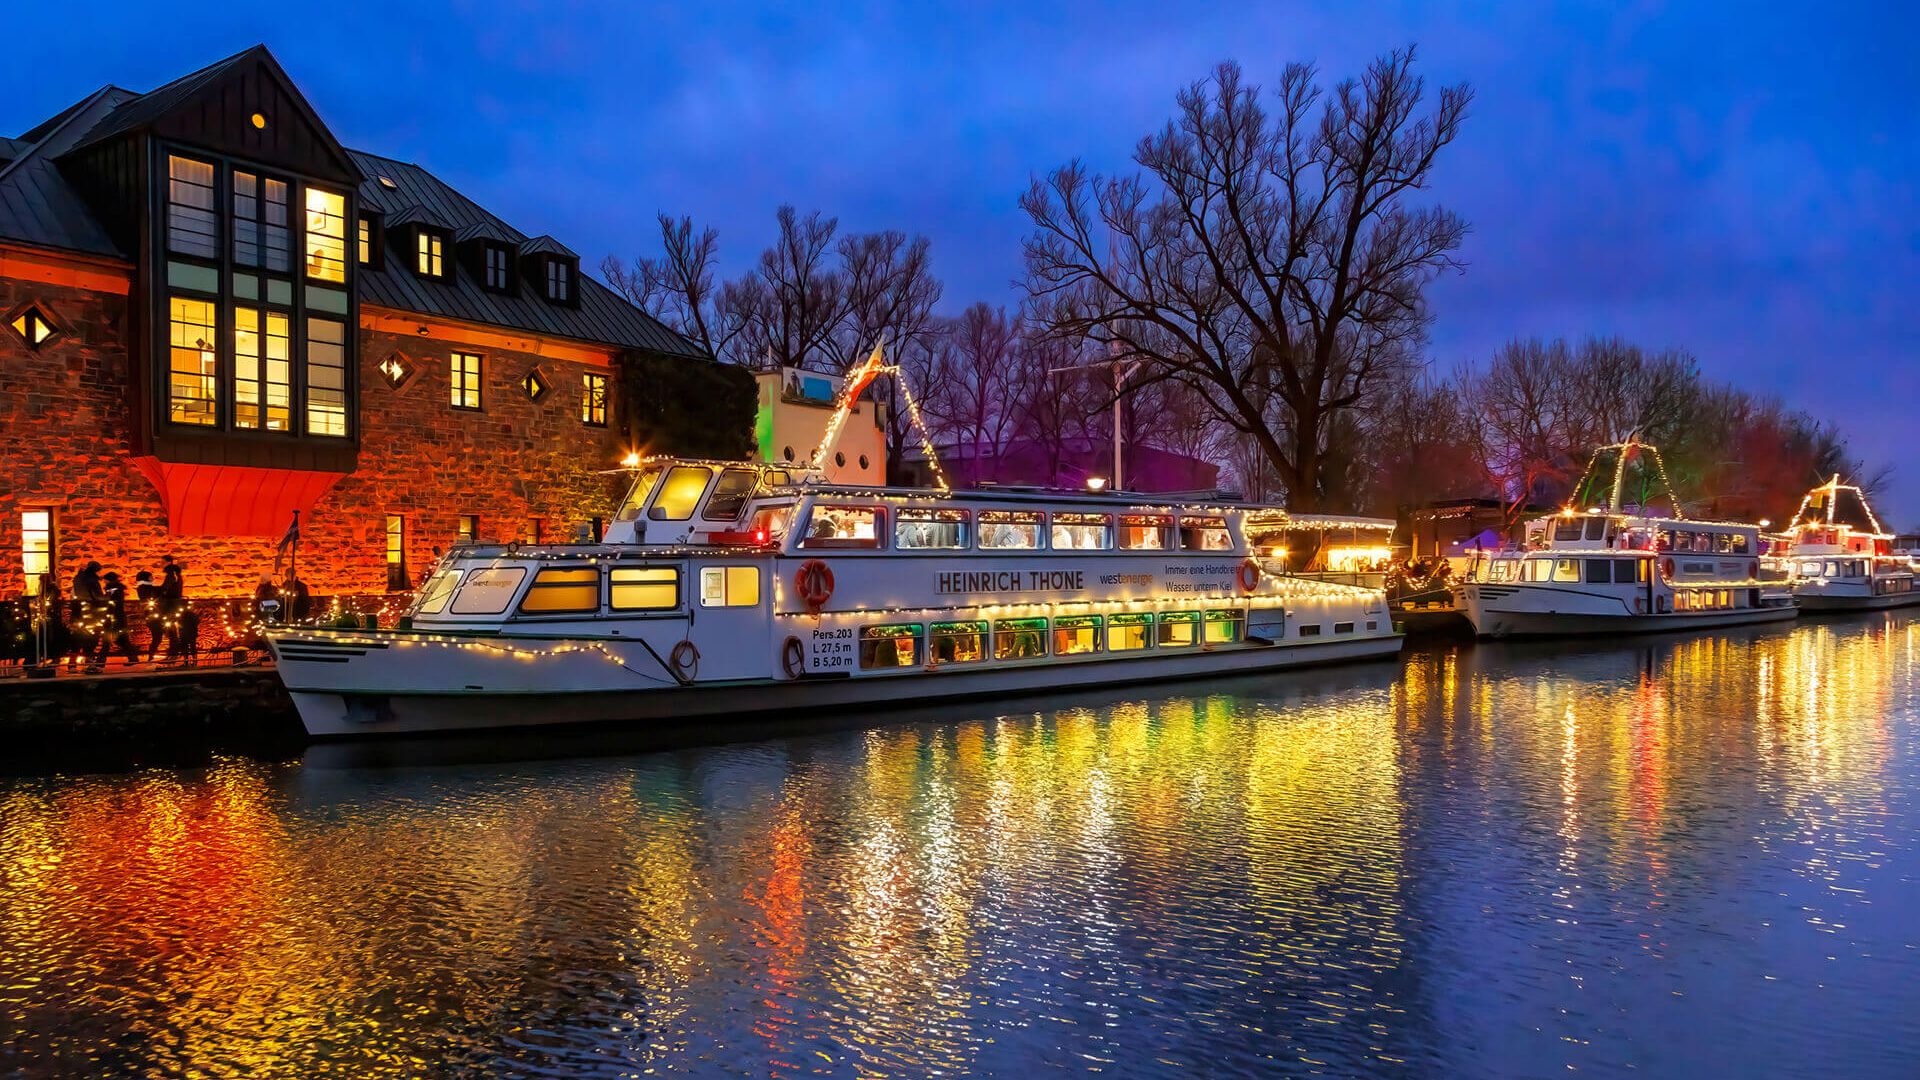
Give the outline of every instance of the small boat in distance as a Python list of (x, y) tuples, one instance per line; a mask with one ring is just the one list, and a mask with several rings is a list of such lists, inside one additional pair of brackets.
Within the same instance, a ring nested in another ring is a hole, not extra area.
[[(1656, 448), (1634, 439), (1598, 450), (1576, 494), (1590, 494), (1602, 456), (1613, 454), (1612, 480), (1603, 503), (1583, 511), (1568, 505), (1560, 513), (1529, 523), (1526, 549), (1476, 559), (1458, 589), (1468, 617), (1479, 636), (1496, 637), (1664, 632), (1790, 619), (1797, 613), (1784, 576), (1763, 572), (1759, 525), (1687, 519), (1672, 492)], [(1635, 460), (1655, 468), (1673, 510), (1664, 515), (1647, 512), (1644, 492), (1634, 507), (1622, 507), (1628, 467)]]
[(1842, 484), (1837, 473), (1830, 481), (1809, 491), (1788, 526), (1784, 561), (1797, 605), (1806, 612), (1829, 612), (1880, 610), (1920, 603), (1912, 558), (1894, 551), (1895, 536), (1882, 527), (1860, 486)]

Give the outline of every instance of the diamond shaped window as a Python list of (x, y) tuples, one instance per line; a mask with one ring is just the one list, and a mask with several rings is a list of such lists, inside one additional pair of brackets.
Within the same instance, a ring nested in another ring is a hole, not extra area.
[(406, 383), (414, 373), (415, 369), (402, 354), (396, 353), (391, 355), (379, 365), (378, 369), (391, 388), (397, 389)]
[(529, 372), (523, 381), (522, 385), (530, 400), (538, 402), (549, 392), (550, 386), (538, 370)]
[(30, 306), (17, 313), (9, 322), (10, 327), (25, 341), (29, 348), (36, 349), (57, 335), (58, 331), (42, 312), (36, 307)]

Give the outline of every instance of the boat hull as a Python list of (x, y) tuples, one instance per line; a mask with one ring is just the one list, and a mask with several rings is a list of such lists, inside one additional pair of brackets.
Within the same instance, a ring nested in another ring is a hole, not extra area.
[(1817, 613), (1841, 613), (1885, 610), (1920, 604), (1920, 591), (1904, 593), (1893, 593), (1878, 595), (1841, 595), (1801, 592), (1795, 594), (1796, 603), (1802, 612)]
[(1556, 589), (1536, 589), (1506, 585), (1486, 586), (1476, 583), (1462, 588), (1467, 616), (1479, 637), (1493, 638), (1672, 633), (1748, 624), (1790, 620), (1799, 613), (1791, 604), (1698, 611), (1652, 613), (1632, 611), (1619, 597)]
[(728, 718), (808, 711), (869, 709), (965, 698), (996, 697), (1250, 673), (1391, 657), (1400, 651), (1399, 635), (1371, 635), (1300, 644), (1248, 644), (1212, 649), (1094, 658), (1068, 663), (970, 668), (951, 665), (943, 670), (881, 677), (824, 677), (785, 681), (756, 680), (649, 689), (480, 693), (371, 693), (292, 690), (290, 695), (310, 736), (321, 739), (360, 738), (591, 723), (657, 723), (702, 718)]

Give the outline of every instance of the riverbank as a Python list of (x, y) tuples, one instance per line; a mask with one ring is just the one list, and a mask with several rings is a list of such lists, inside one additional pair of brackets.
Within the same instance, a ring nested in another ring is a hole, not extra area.
[(5, 757), (17, 761), (132, 755), (173, 759), (236, 749), (255, 751), (283, 746), (297, 749), (305, 740), (292, 704), (271, 665), (249, 665), (140, 671), (0, 680), (0, 741), (10, 750)]

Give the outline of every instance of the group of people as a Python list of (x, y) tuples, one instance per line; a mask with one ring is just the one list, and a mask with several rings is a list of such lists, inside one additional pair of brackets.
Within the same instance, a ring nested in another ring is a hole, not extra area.
[[(34, 614), (38, 633), (44, 635), (41, 655), (46, 658), (65, 656), (71, 669), (84, 661), (87, 672), (98, 672), (116, 651), (132, 663), (142, 659), (129, 634), (129, 589), (117, 571), (105, 570), (98, 561), (89, 560), (71, 579), (73, 608), (70, 619), (58, 582), (51, 573), (41, 576)], [(158, 582), (150, 570), (136, 572), (131, 598), (148, 631), (147, 660), (155, 660), (164, 641), (168, 660), (179, 659), (191, 653), (197, 630), (195, 617), (185, 597), (185, 566), (171, 556), (164, 557)]]

